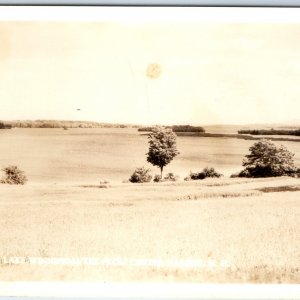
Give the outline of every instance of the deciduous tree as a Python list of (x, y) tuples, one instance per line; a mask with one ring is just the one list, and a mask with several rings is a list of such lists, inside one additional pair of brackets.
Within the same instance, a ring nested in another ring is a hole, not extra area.
[(176, 134), (170, 128), (166, 128), (158, 126), (153, 128), (151, 133), (149, 133), (148, 138), (149, 146), (149, 150), (147, 154), (147, 161), (153, 165), (159, 167), (161, 172), (161, 179), (163, 172), (163, 168), (171, 162), (179, 153), (177, 149), (176, 140)]
[(249, 149), (250, 154), (246, 155), (243, 161), (243, 165), (246, 169), (241, 172), (250, 177), (268, 177), (288, 175), (294, 175), (297, 169), (294, 164), (294, 159), (293, 161), (294, 154), (289, 151), (284, 145), (277, 146), (269, 140), (263, 139), (253, 144)]

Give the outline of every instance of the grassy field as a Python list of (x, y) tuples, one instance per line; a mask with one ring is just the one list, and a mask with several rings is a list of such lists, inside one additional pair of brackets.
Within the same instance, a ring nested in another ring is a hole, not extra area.
[[(242, 282), (280, 282), (297, 283), (300, 279), (299, 253), (300, 249), (299, 231), (300, 225), (300, 179), (287, 178), (253, 179), (234, 178), (207, 179), (202, 181), (187, 182), (136, 184), (122, 183), (122, 179), (127, 179), (136, 166), (145, 165), (145, 154), (147, 150), (147, 140), (145, 136), (138, 135), (134, 129), (77, 129), (65, 131), (57, 129), (13, 129), (0, 132), (0, 164), (4, 166), (11, 163), (16, 164), (28, 174), (29, 182), (24, 186), (0, 185), (0, 260), (0, 280), (66, 280), (135, 281)], [(186, 138), (178, 138), (178, 147), (181, 153), (166, 170), (185, 176), (191, 170), (197, 171), (208, 165), (226, 174), (240, 169), (242, 159), (252, 142), (232, 139)], [(96, 265), (85, 264), (77, 265), (38, 265), (27, 261), (33, 257), (48, 259), (55, 258), (97, 258), (103, 262)], [(291, 151), (296, 152), (296, 162), (299, 166), (299, 143), (285, 143)], [(8, 259), (18, 257), (27, 257), (26, 263), (15, 264)], [(99, 188), (99, 181), (104, 178), (112, 182), (105, 188)], [(121, 265), (124, 260), (132, 264)], [(149, 265), (143, 265), (143, 261), (147, 261)]]

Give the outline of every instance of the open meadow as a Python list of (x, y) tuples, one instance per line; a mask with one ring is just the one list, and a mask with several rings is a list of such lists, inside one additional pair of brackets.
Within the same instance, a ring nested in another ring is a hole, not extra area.
[[(229, 138), (212, 138), (178, 137), (177, 144), (180, 155), (165, 168), (164, 173), (172, 172), (181, 176), (179, 181), (169, 182), (134, 184), (126, 182), (136, 167), (143, 166), (151, 169), (152, 176), (160, 171), (146, 162), (146, 153), (148, 149), (147, 137), (138, 133), (136, 129), (23, 129), (0, 130), (0, 167), (14, 164), (24, 170), (29, 181), (25, 186), (0, 185), (0, 260), (0, 280), (48, 280), (144, 281), (209, 282), (282, 282), (295, 283), (300, 281), (299, 255), (300, 251), (300, 182), (298, 178), (285, 177), (256, 179), (228, 177), (242, 168), (241, 163), (253, 141)], [(199, 171), (211, 165), (225, 177), (185, 182), (183, 178), (191, 171)], [(300, 166), (300, 142), (283, 142), (295, 155), (295, 164)], [(73, 263), (52, 263), (57, 258), (74, 259)], [(100, 180), (108, 180), (109, 184), (99, 185)]]

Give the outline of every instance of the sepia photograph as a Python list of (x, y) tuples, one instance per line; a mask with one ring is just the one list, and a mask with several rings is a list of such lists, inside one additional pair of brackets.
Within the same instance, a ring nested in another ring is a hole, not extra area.
[(13, 17), (0, 10), (0, 170), (0, 282), (60, 282), (171, 283), (258, 284), (299, 283), (300, 279), (300, 101), (300, 11), (279, 9), (185, 8), (93, 8), (87, 11), (82, 8), (62, 8), (40, 9), (29, 18), (27, 12), (33, 8), (8, 8)]

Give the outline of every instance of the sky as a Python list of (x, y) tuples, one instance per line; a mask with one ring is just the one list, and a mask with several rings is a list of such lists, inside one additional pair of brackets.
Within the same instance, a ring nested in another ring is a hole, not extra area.
[[(146, 124), (231, 124), (276, 123), (299, 119), (300, 79), (300, 24), (211, 23), (142, 22), (138, 23), (120, 22), (31, 22), (1, 21), (0, 26), (0, 120), (35, 119), (82, 120), (104, 122)], [(159, 69), (158, 75), (153, 78), (147, 75), (147, 68), (154, 63)]]

